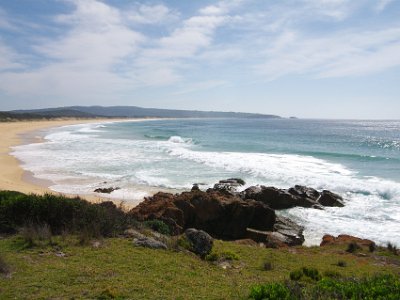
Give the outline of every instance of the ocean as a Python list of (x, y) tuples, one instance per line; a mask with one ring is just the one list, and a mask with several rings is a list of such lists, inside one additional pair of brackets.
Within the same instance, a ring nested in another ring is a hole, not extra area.
[(244, 188), (256, 184), (288, 188), (297, 184), (309, 186), (319, 190), (327, 189), (342, 195), (345, 200), (345, 208), (327, 208), (323, 210), (296, 208), (278, 212), (305, 226), (306, 245), (317, 245), (324, 234), (349, 234), (371, 239), (381, 244), (389, 242), (400, 245), (400, 121), (303, 120), (299, 119), (173, 119), (169, 120), (149, 120), (137, 122), (114, 122), (66, 126), (49, 130), (44, 134), (44, 142), (17, 146), (12, 153), (21, 161), (24, 169), (33, 173), (35, 177), (52, 181), (51, 189), (59, 192), (77, 194), (93, 194), (94, 188), (111, 186), (121, 188), (108, 195), (112, 198), (124, 199), (128, 203), (136, 203), (144, 197), (159, 190), (176, 192), (190, 189), (194, 183), (198, 183), (201, 189), (206, 189), (221, 179), (240, 177), (246, 181)]

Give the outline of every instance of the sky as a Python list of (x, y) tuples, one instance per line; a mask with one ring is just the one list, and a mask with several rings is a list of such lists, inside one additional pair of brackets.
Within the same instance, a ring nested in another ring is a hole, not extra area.
[(369, 119), (400, 119), (400, 0), (225, 0), (220, 1), (196, 0), (133, 1), (127, 0), (0, 0), (0, 110), (25, 109), (77, 105), (128, 105), (163, 108), (251, 112), (310, 118)]

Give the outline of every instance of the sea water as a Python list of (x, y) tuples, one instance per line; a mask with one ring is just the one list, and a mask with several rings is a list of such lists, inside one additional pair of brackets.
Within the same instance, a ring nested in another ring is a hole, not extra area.
[(341, 195), (345, 200), (345, 207), (321, 210), (296, 208), (278, 212), (305, 226), (306, 245), (318, 244), (324, 234), (350, 234), (374, 240), (382, 244), (389, 241), (400, 246), (400, 121), (365, 121), (274, 119), (177, 119), (173, 120), (149, 120), (141, 122), (116, 122), (67, 126), (50, 130), (45, 135), (44, 142), (14, 147), (13, 154), (22, 161), (24, 169), (31, 171), (35, 177), (52, 181), (51, 189), (63, 193), (90, 194), (98, 187), (120, 187), (108, 196), (134, 203), (157, 190), (180, 191), (190, 189), (195, 182), (204, 190), (222, 178), (239, 177), (246, 181), (244, 188), (257, 184), (287, 188), (297, 184), (309, 186), (319, 190), (328, 189)]

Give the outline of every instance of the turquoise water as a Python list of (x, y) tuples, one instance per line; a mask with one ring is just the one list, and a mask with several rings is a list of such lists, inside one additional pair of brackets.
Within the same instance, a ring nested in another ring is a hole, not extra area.
[(382, 243), (389, 241), (396, 243), (400, 238), (400, 121), (345, 121), (274, 119), (186, 119), (77, 125), (54, 129), (47, 133), (45, 143), (20, 146), (15, 148), (14, 155), (23, 161), (26, 169), (31, 171), (39, 178), (48, 179), (54, 182), (51, 188), (61, 192), (90, 194), (95, 187), (114, 185), (122, 188), (112, 193), (109, 197), (122, 198), (128, 202), (140, 199), (154, 191), (161, 189), (185, 190), (191, 188), (193, 183), (199, 183), (205, 189), (221, 179), (231, 177), (241, 177), (250, 185), (261, 184), (287, 188), (296, 184), (306, 185), (319, 189), (329, 189), (342, 195), (346, 200), (346, 208), (329, 208), (324, 211), (297, 208), (281, 212), (297, 220), (305, 226), (307, 243), (316, 244), (324, 233), (336, 234), (347, 233), (374, 239)]

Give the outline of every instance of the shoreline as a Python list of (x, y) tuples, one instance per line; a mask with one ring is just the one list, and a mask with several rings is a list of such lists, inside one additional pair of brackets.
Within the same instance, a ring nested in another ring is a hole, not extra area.
[(28, 194), (32, 193), (42, 195), (46, 193), (71, 197), (77, 196), (90, 202), (113, 201), (116, 205), (123, 204), (130, 207), (135, 205), (130, 205), (121, 199), (110, 198), (94, 195), (61, 193), (54, 191), (48, 188), (53, 182), (36, 178), (31, 172), (23, 169), (22, 162), (12, 155), (12, 147), (25, 144), (44, 142), (42, 134), (46, 131), (52, 128), (74, 125), (96, 123), (119, 122), (135, 122), (150, 120), (155, 118), (121, 119), (112, 119), (108, 118), (102, 119), (98, 119), (70, 119), (42, 120), (7, 122), (0, 123), (0, 133), (2, 137), (0, 144), (0, 190), (9, 190), (16, 191)]

